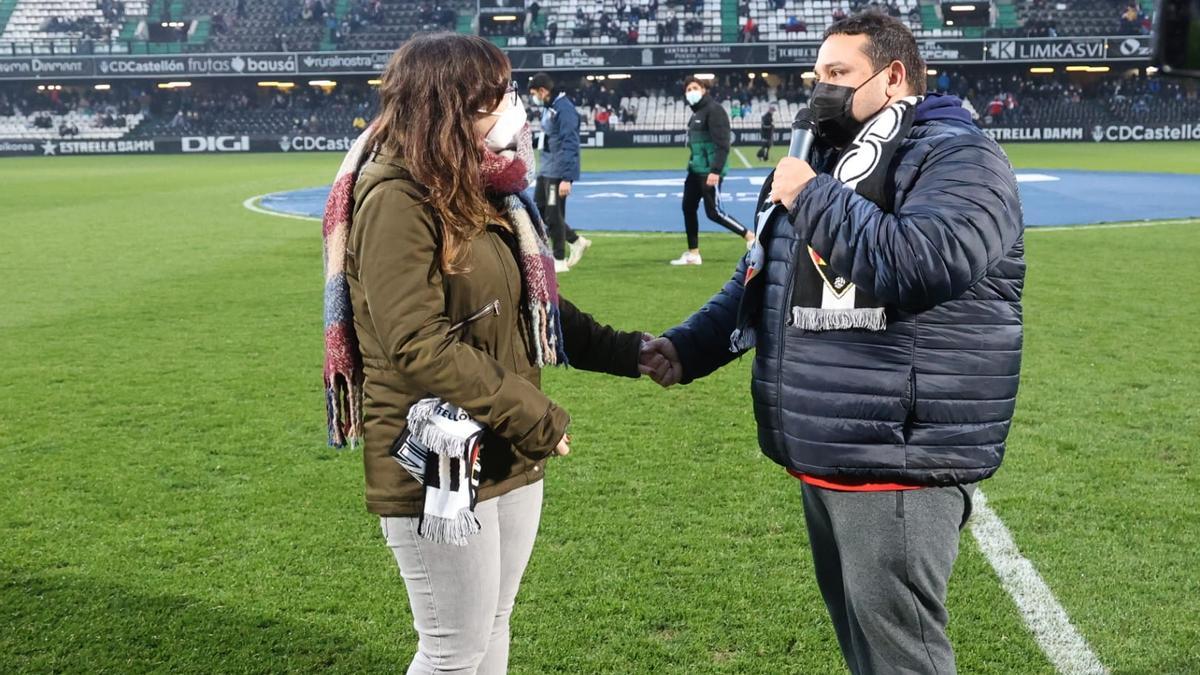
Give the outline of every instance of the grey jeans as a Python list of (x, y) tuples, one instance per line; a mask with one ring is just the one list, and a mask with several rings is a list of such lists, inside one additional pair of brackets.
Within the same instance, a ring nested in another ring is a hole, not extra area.
[(454, 674), (501, 675), (507, 671), (510, 615), (538, 530), (543, 494), (541, 480), (493, 499), (479, 502), (474, 512), (483, 529), (464, 547), (430, 542), (417, 534), (417, 517), (381, 517), (383, 535), (394, 554), (406, 586), (418, 636), (417, 651), (407, 671), (409, 675)]
[(857, 675), (884, 673), (954, 674), (956, 670), (954, 652), (946, 634), (948, 615), (945, 604), (948, 582), (957, 556), (960, 532), (970, 515), (974, 485), (878, 492), (852, 492), (831, 490), (802, 484), (803, 503), (818, 585), (832, 620), (843, 655), (851, 672)]

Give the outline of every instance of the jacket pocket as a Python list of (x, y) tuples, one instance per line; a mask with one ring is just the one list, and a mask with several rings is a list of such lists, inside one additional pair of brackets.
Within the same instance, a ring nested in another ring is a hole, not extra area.
[(466, 318), (452, 325), (450, 329), (451, 332), (457, 332), (485, 318), (499, 315), (501, 303), (499, 299), (495, 299), (476, 311)]

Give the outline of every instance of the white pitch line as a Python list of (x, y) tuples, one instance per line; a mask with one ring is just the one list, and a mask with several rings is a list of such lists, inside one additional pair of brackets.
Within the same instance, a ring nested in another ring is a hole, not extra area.
[(260, 214), (302, 220), (319, 222), (323, 219), (310, 216), (305, 216), (264, 209), (258, 205), (258, 201), (267, 195), (258, 195), (247, 198), (242, 205), (249, 210)]
[(1026, 228), (1025, 232), (1058, 232), (1084, 230), (1119, 229), (1139, 228), (1166, 225), (1188, 224), (1196, 222), (1198, 219), (1180, 218), (1174, 219), (1143, 221), (1135, 221), (1112, 223), (1091, 224), (1068, 226), (1049, 226), (1041, 227), (1035, 226)]
[(976, 490), (970, 529), (980, 548), (998, 576), (1003, 587), (1013, 599), (1026, 624), (1032, 632), (1038, 644), (1059, 673), (1066, 675), (1083, 675), (1106, 674), (1107, 670), (1101, 663), (1086, 641), (1071, 622), (1067, 614), (1029, 560), (1022, 556), (1006, 526), (989, 506), (982, 490)]
[(743, 164), (745, 168), (753, 168), (739, 148), (733, 147), (733, 151)]

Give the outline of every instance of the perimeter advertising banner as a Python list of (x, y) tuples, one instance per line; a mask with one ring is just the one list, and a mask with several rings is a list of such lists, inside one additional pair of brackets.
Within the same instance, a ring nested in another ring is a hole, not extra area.
[[(105, 55), (0, 57), (0, 80), (48, 80), (140, 78), (265, 77), (356, 75), (380, 74), (392, 55), (389, 51), (325, 52), (189, 54), (149, 56)], [(603, 47), (506, 48), (515, 70), (626, 70), (704, 67), (811, 67), (815, 61), (820, 42), (798, 42), (735, 44), (642, 45)], [(995, 63), (1102, 62), (1148, 62), (1151, 48), (1149, 36), (1115, 37), (1008, 39), (918, 39), (922, 54), (931, 65)]]
[[(235, 154), (255, 152), (278, 153), (347, 152), (356, 137), (349, 135), (298, 135), (258, 136), (246, 135), (229, 135), (90, 140), (49, 138), (41, 139), (0, 139), (0, 157), (36, 156), (41, 157), (62, 157), (86, 155), (148, 154)], [(1110, 143), (1148, 141), (1200, 141), (1200, 122), (1191, 124), (1157, 125), (1099, 125), (1089, 128), (1075, 126), (1051, 127), (984, 128), (984, 133), (1000, 142), (1091, 142)], [(582, 132), (582, 146), (593, 148), (678, 147), (685, 162), (686, 132), (679, 130)], [(734, 130), (734, 145), (746, 148), (756, 147), (761, 141), (761, 132), (756, 129)], [(785, 129), (776, 129), (774, 141), (776, 145), (787, 144), (790, 132)]]

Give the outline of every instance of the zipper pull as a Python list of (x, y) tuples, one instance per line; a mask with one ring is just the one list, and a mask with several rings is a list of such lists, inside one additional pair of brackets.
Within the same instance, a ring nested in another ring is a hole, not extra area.
[(494, 316), (498, 316), (500, 312), (500, 299), (495, 299), (465, 319), (451, 326), (450, 331), (452, 332), (457, 331), (477, 321), (490, 315)]

